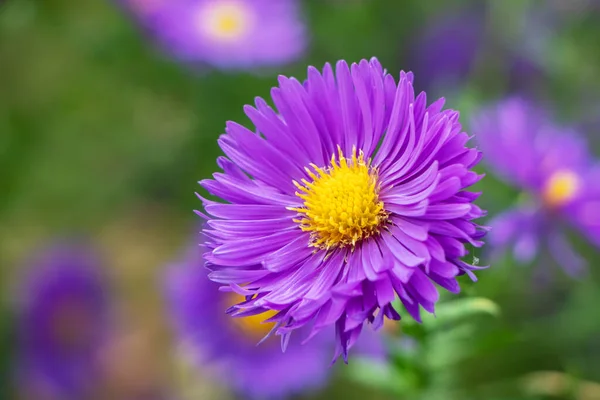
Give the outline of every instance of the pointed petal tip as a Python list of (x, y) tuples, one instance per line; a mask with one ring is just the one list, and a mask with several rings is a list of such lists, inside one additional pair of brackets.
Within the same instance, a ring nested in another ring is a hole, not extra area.
[(211, 220), (210, 219), (210, 217), (206, 214), (198, 210), (193, 210), (195, 214), (199, 216), (203, 219), (207, 221)]

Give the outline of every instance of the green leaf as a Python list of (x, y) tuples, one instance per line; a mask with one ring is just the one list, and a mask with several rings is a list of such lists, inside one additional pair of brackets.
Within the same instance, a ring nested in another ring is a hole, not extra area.
[(463, 323), (448, 330), (443, 330), (437, 331), (429, 337), (424, 356), (427, 371), (441, 370), (459, 362), (471, 355), (473, 347), (470, 339), (474, 336), (476, 329), (475, 324)]
[(419, 379), (416, 372), (406, 369), (402, 371), (396, 370), (390, 363), (364, 358), (354, 358), (348, 365), (343, 368), (344, 372), (348, 378), (360, 384), (393, 393), (400, 394), (404, 394), (415, 390), (418, 386)]
[[(424, 314), (422, 317), (422, 325), (426, 331), (430, 331), (471, 318), (477, 315), (484, 314), (490, 315), (496, 317), (500, 315), (500, 309), (498, 305), (489, 299), (478, 297), (473, 298), (464, 298), (455, 300), (437, 305), (435, 314)], [(403, 327), (410, 329), (412, 325), (419, 324), (407, 318), (403, 320)]]

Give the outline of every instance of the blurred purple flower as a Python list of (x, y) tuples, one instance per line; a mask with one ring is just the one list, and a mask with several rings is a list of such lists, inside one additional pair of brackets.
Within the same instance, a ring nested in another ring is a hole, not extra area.
[(125, 3), (162, 47), (169, 53), (186, 63), (195, 64), (205, 64), (224, 69), (246, 69), (284, 64), (293, 61), (301, 56), (307, 46), (306, 29), (301, 17), (298, 0), (175, 0), (167, 1), (121, 0)]
[(420, 35), (415, 35), (418, 39), (413, 43), (410, 53), (410, 68), (416, 72), (427, 85), (454, 85), (463, 81), (470, 73), (484, 43), (485, 23), (483, 12), (473, 11), (440, 16), (435, 17), (424, 26)]
[(19, 306), (19, 355), (20, 367), (18, 373), (19, 382), (29, 388), (34, 388), (46, 395), (64, 399), (82, 399), (91, 390), (98, 376), (97, 351), (103, 343), (108, 327), (109, 312), (105, 281), (95, 256), (89, 249), (73, 244), (59, 244), (37, 255), (20, 291)]
[[(425, 24), (417, 38), (409, 47), (408, 65), (425, 83), (425, 89), (430, 90), (441, 87), (446, 90), (461, 86), (475, 70), (477, 63), (490, 56), (490, 47), (495, 47), (495, 52), (503, 55), (498, 58), (506, 72), (507, 84), (507, 91), (523, 91), (534, 87), (535, 83), (539, 81), (543, 72), (541, 67), (536, 63), (529, 50), (525, 48), (525, 44), (531, 47), (533, 39), (524, 31), (523, 43), (519, 43), (517, 47), (499, 44), (487, 30), (486, 11), (485, 6), (478, 5), (471, 8), (450, 13), (444, 13), (434, 17)], [(522, 46), (524, 51), (518, 51)]]
[[(184, 345), (192, 346), (195, 362), (204, 367), (213, 367), (218, 379), (241, 396), (250, 399), (278, 399), (319, 388), (326, 384), (331, 372), (329, 355), (333, 345), (330, 336), (321, 335), (307, 344), (301, 344), (299, 335), (291, 339), (284, 354), (281, 350), (280, 342), (273, 336), (258, 344), (271, 329), (274, 323), (262, 323), (264, 316), (253, 316), (242, 318), (233, 318), (224, 311), (244, 298), (236, 293), (219, 291), (219, 285), (209, 280), (204, 268), (200, 250), (195, 246), (183, 261), (167, 269), (166, 294), (176, 332)], [(382, 338), (374, 334), (357, 345), (357, 352), (367, 357), (382, 358), (386, 355)]]
[(542, 245), (547, 247), (557, 262), (570, 274), (577, 274), (583, 271), (584, 260), (575, 253), (561, 232), (561, 223), (565, 222), (580, 231), (596, 246), (600, 246), (600, 165), (589, 153), (586, 141), (574, 131), (559, 126), (552, 121), (547, 112), (520, 98), (510, 98), (480, 112), (473, 121), (472, 130), (486, 156), (486, 162), (493, 172), (507, 182), (527, 193), (527, 202), (499, 215), (489, 224), (495, 228), (490, 235), (490, 244), (500, 250), (512, 246), (514, 257), (519, 261), (526, 263), (534, 260)]

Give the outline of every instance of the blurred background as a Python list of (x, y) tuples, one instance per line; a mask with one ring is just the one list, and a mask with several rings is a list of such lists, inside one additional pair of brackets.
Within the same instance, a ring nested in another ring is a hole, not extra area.
[[(5, 0), (0, 3), (0, 289), (0, 399), (68, 399), (67, 395), (53, 395), (31, 374), (23, 373), (23, 311), (35, 289), (23, 288), (33, 268), (48, 261), (31, 259), (60, 239), (81, 239), (97, 254), (111, 315), (93, 395), (73, 395), (69, 398), (126, 399), (202, 399), (243, 398), (186, 361), (170, 325), (160, 286), (166, 266), (179, 258), (197, 230), (197, 182), (217, 171), (216, 157), (221, 154), (216, 141), (228, 119), (247, 124), (242, 107), (253, 102), (255, 96), (267, 97), (279, 74), (305, 79), (307, 66), (344, 59), (351, 63), (374, 56), (396, 77), (401, 69), (414, 71), (416, 89), (427, 90), (429, 99), (446, 96), (448, 106), (459, 110), (467, 133), (470, 117), (482, 106), (511, 94), (521, 94), (553, 110), (555, 120), (577, 129), (588, 141), (591, 154), (600, 155), (600, 1), (570, 0), (439, 1), (435, 0), (308, 0), (298, 2), (299, 19), (305, 27), (303, 50), (285, 60), (235, 68), (204, 60), (184, 60), (170, 52), (152, 12), (160, 0), (113, 1), (107, 0)], [(519, 265), (509, 255), (491, 262), (485, 249), (476, 255), (482, 264), (492, 264), (474, 285), (465, 281), (463, 295), (491, 300), (501, 312), (474, 316), (460, 329), (447, 329), (429, 343), (427, 360), (405, 365), (401, 349), (393, 343), (394, 359), (380, 370), (359, 362), (335, 363), (330, 381), (323, 389), (299, 394), (295, 398), (395, 399), (600, 399), (600, 271), (596, 264), (600, 253), (574, 232), (569, 232), (574, 247), (590, 263), (586, 279), (573, 279), (542, 255), (528, 265)], [(513, 205), (519, 193), (490, 173), (478, 186), (484, 194), (477, 202), (493, 216)], [(396, 381), (416, 372), (410, 391)], [(403, 333), (390, 329), (383, 334), (400, 340)]]

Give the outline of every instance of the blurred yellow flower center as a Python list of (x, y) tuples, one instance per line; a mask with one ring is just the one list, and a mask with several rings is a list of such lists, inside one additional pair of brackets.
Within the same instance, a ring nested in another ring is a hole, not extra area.
[(390, 319), (384, 318), (383, 329), (382, 327), (383, 332), (389, 335), (394, 335), (400, 331), (400, 325), (399, 321), (392, 320)]
[(379, 198), (379, 189), (376, 169), (370, 167), (370, 161), (365, 161), (362, 150), (357, 156), (356, 148), (352, 150), (351, 158), (346, 159), (338, 146), (338, 160), (333, 154), (330, 167), (324, 168), (311, 164), (312, 169), (306, 168), (307, 172), (312, 179), (311, 183), (303, 178), (302, 185), (294, 180), (294, 184), (300, 191), (295, 194), (304, 201), (303, 207), (290, 209), (298, 212), (302, 216), (294, 221), (300, 224), (301, 230), (311, 232), (311, 246), (326, 249), (337, 247), (353, 246), (358, 242), (378, 233), (388, 218), (383, 202)]
[[(266, 320), (277, 314), (277, 311), (267, 311), (267, 312), (256, 315), (245, 317), (229, 317), (233, 324), (244, 334), (254, 340), (260, 340), (271, 331), (275, 323), (273, 322), (262, 323)], [(234, 305), (239, 303), (245, 301), (245, 297), (234, 293), (229, 293), (229, 305)]]
[(543, 192), (543, 198), (545, 202), (551, 206), (560, 206), (565, 204), (572, 200), (579, 188), (580, 182), (579, 176), (571, 171), (565, 171), (559, 171), (553, 174), (547, 182)]
[(230, 40), (238, 38), (246, 32), (250, 23), (250, 13), (245, 5), (237, 1), (219, 0), (221, 1), (210, 2), (204, 9), (200, 18), (200, 22), (206, 29), (209, 35), (215, 38), (225, 40)]

